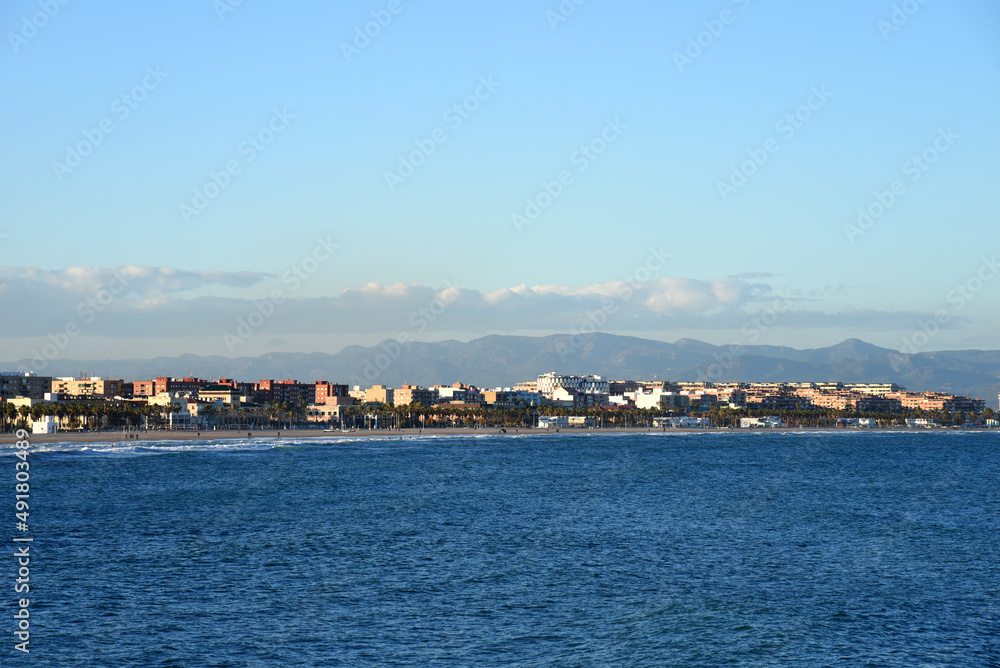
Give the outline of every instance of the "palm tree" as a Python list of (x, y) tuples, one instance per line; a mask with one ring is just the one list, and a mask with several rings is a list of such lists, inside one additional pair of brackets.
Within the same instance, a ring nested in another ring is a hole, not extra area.
[(27, 419), (30, 415), (31, 411), (31, 407), (24, 405), (17, 407), (17, 412), (20, 417), (19, 421), (22, 427), (27, 427)]

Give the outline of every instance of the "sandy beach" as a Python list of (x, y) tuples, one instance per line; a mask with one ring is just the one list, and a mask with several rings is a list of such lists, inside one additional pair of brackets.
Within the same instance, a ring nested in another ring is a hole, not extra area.
[[(246, 431), (228, 430), (208, 430), (199, 432), (186, 430), (159, 430), (132, 432), (128, 435), (115, 431), (93, 432), (62, 432), (55, 434), (32, 434), (29, 439), (33, 443), (89, 443), (158, 441), (175, 440), (179, 441), (198, 440), (246, 440), (248, 436), (255, 438), (300, 440), (304, 439), (341, 438), (345, 437), (381, 439), (430, 435), (449, 436), (472, 435), (504, 435), (499, 429), (447, 428), (427, 429), (365, 430), (326, 432), (322, 430), (307, 429)], [(623, 433), (658, 432), (663, 430), (650, 428), (588, 429), (564, 428), (561, 433)], [(558, 433), (556, 429), (507, 429), (506, 435)], [(3, 434), (0, 438), (0, 444), (8, 444), (16, 440), (13, 434)], [(670, 429), (675, 432), (708, 430), (698, 430)]]
[[(796, 432), (813, 431), (820, 432), (843, 431), (827, 427), (785, 427), (765, 430), (759, 429), (721, 429), (628, 427), (602, 429), (588, 428), (534, 429), (507, 429), (505, 434), (496, 428), (481, 429), (457, 428), (335, 431), (331, 432), (307, 429), (253, 431), (219, 430), (196, 431), (180, 430), (163, 430), (132, 432), (128, 435), (116, 431), (94, 432), (62, 432), (55, 434), (30, 434), (31, 443), (76, 443), (141, 442), (205, 440), (246, 440), (248, 436), (255, 438), (300, 440), (309, 438), (322, 439), (349, 437), (379, 439), (402, 438), (426, 435), (447, 436), (478, 435), (567, 434), (666, 433), (709, 433)], [(895, 428), (850, 429), (849, 431), (879, 432), (922, 431), (899, 427)], [(17, 438), (12, 434), (1, 434), (0, 445), (13, 443)]]

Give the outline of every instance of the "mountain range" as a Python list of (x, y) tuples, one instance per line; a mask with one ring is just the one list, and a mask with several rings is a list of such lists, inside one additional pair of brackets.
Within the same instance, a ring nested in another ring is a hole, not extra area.
[[(459, 381), (485, 388), (509, 386), (550, 371), (571, 374), (598, 374), (611, 379), (695, 381), (793, 382), (798, 381), (893, 382), (913, 391), (939, 391), (982, 398), (994, 406), (1000, 386), (1000, 351), (961, 350), (904, 354), (851, 338), (831, 347), (802, 350), (779, 346), (749, 345), (737, 350), (685, 338), (672, 343), (601, 333), (584, 336), (555, 335), (543, 337), (492, 335), (470, 341), (412, 342), (404, 346), (390, 340), (372, 347), (350, 346), (337, 353), (273, 353), (255, 357), (196, 356), (191, 354), (150, 359), (104, 360), (51, 360), (38, 374), (55, 376), (88, 375), (139, 380), (162, 376), (236, 379), (246, 381), (293, 378), (305, 382), (321, 379), (351, 385), (451, 384)], [(33, 370), (29, 359), (3, 365), (10, 370)]]

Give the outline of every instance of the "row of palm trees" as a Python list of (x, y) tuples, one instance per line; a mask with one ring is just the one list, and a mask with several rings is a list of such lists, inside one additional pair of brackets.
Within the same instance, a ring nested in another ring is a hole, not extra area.
[[(383, 404), (374, 406), (349, 406), (342, 411), (340, 420), (327, 423), (341, 428), (380, 429), (465, 427), (487, 429), (536, 427), (539, 416), (579, 416), (591, 418), (601, 428), (652, 427), (654, 418), (683, 416), (708, 417), (714, 427), (737, 427), (741, 418), (774, 415), (793, 427), (833, 427), (840, 418), (874, 418), (883, 426), (903, 426), (907, 418), (926, 418), (945, 425), (961, 425), (994, 418), (994, 410), (987, 408), (982, 415), (919, 410), (890, 413), (875, 413), (833, 410), (797, 409), (793, 410), (713, 407), (706, 413), (678, 409), (592, 408), (571, 408), (554, 406), (474, 407), (430, 406), (419, 404), (400, 406)], [(5, 403), (0, 414), (0, 430), (5, 431), (30, 427), (30, 422), (54, 415), (65, 429), (111, 430), (141, 428), (161, 428), (174, 423), (169, 414), (181, 411), (178, 405), (162, 406), (128, 402), (54, 402), (17, 407)], [(258, 405), (234, 406), (229, 404), (203, 406), (196, 420), (196, 428), (246, 429), (257, 430), (290, 429), (307, 423), (307, 406), (283, 401)]]
[(654, 427), (654, 418), (688, 416), (709, 418), (712, 425), (718, 427), (737, 427), (742, 417), (778, 416), (788, 425), (807, 427), (834, 427), (840, 418), (874, 418), (882, 426), (904, 426), (908, 418), (926, 418), (945, 425), (962, 425), (992, 418), (995, 412), (987, 408), (982, 415), (919, 410), (881, 413), (826, 409), (799, 409), (795, 410), (713, 407), (706, 413), (679, 409), (639, 409), (623, 407), (607, 408), (572, 408), (552, 406), (531, 407), (527, 406), (509, 407), (482, 406), (477, 408), (421, 405), (396, 406), (383, 404), (376, 406), (353, 406), (344, 410), (339, 424), (343, 428), (365, 428), (372, 429), (466, 427), (490, 429), (535, 427), (539, 416), (579, 416), (592, 418), (595, 425), (605, 428)]
[(271, 402), (265, 404), (242, 406), (227, 404), (204, 406), (199, 411), (199, 421), (205, 428), (216, 427), (224, 429), (253, 430), (279, 430), (283, 428), (289, 429), (306, 422), (307, 412), (306, 404), (287, 402)]
[(9, 403), (3, 403), (3, 410), (0, 414), (0, 430), (9, 432), (19, 428), (30, 429), (31, 422), (40, 420), (47, 416), (54, 416), (64, 428), (71, 430), (85, 429), (90, 430), (132, 428), (143, 426), (159, 426), (168, 422), (168, 418), (163, 414), (169, 407), (132, 403), (100, 402), (45, 402), (27, 406), (15, 406)]
[[(28, 407), (4, 403), (0, 412), (0, 431), (9, 432), (19, 428), (30, 429), (31, 423), (50, 415), (57, 418), (63, 430), (88, 430), (157, 429), (167, 427), (176, 421), (170, 417), (182, 411), (179, 405), (153, 405), (137, 402), (110, 402), (41, 402)], [(280, 429), (305, 422), (306, 410), (305, 405), (282, 402), (274, 402), (268, 404), (240, 407), (226, 404), (203, 406), (198, 417), (193, 420), (198, 428), (219, 427), (225, 429)]]

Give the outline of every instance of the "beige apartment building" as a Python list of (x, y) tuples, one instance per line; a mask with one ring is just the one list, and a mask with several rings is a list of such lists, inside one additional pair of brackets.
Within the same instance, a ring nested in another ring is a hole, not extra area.
[(393, 391), (393, 404), (396, 406), (404, 406), (417, 403), (429, 406), (435, 404), (438, 400), (438, 394), (436, 390), (432, 389), (423, 388), (419, 386), (407, 384)]
[(54, 378), (51, 382), (51, 392), (62, 398), (113, 398), (118, 392), (124, 381), (120, 379), (107, 379), (99, 377), (77, 379), (73, 378)]

